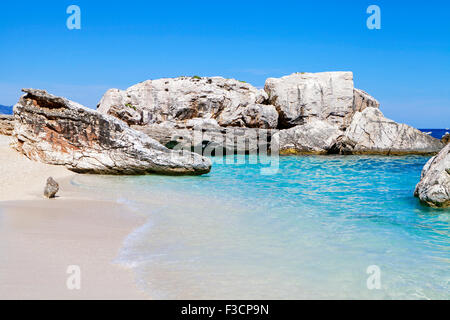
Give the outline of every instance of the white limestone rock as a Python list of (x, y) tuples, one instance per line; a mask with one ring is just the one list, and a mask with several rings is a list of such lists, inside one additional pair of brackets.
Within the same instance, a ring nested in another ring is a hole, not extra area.
[(285, 130), (280, 130), (278, 134), (273, 139), (278, 139), (278, 143), (280, 151), (280, 154), (284, 155), (295, 154), (327, 154), (339, 136), (344, 133), (339, 129), (337, 125), (330, 124), (329, 122), (315, 118), (310, 118), (304, 124)]
[(360, 89), (355, 88), (354, 91), (353, 112), (360, 112), (369, 107), (375, 108), (379, 108), (380, 104), (377, 100), (366, 92)]
[(221, 127), (208, 125), (191, 127), (180, 123), (168, 122), (163, 123), (144, 126), (132, 126), (135, 130), (139, 130), (162, 144), (170, 149), (185, 150), (190, 150), (199, 154), (209, 156), (216, 155), (253, 154), (259, 152), (266, 152), (270, 151), (272, 138), (279, 130), (232, 127)]
[(279, 113), (279, 128), (290, 128), (304, 123), (309, 118), (317, 118), (321, 120), (325, 120), (333, 124), (342, 125), (346, 116), (353, 114), (354, 88), (352, 72), (324, 72), (322, 73), (297, 73), (280, 78), (270, 78), (266, 80), (265, 90), (269, 96), (269, 103), (275, 106)]
[(111, 116), (105, 115), (63, 98), (54, 96), (42, 90), (24, 89), (25, 94), (14, 107), (15, 125), (13, 134), (14, 148), (33, 160), (55, 165), (63, 165), (76, 172), (83, 173), (108, 174), (146, 174), (150, 173), (169, 174), (183, 174), (194, 175), (208, 173), (211, 167), (211, 160), (190, 152), (178, 152), (170, 150), (146, 135), (130, 128), (123, 122)]
[(247, 106), (240, 106), (234, 110), (227, 109), (221, 114), (219, 118), (219, 122), (221, 126), (245, 127), (250, 128), (275, 129), (278, 124), (278, 113), (275, 107), (271, 105), (252, 104)]
[(447, 144), (445, 148), (436, 156), (430, 159), (424, 167), (421, 176), (421, 180), (416, 187), (414, 195), (420, 199), (421, 201), (429, 206), (441, 208), (450, 207), (450, 144)]
[(346, 154), (378, 154), (391, 155), (414, 154), (437, 154), (443, 147), (442, 142), (416, 129), (405, 124), (400, 124), (386, 118), (378, 108), (368, 107), (361, 112), (356, 112), (350, 125), (343, 136), (338, 139), (336, 144), (333, 148), (337, 153)]
[[(111, 89), (106, 92), (98, 106), (99, 113), (112, 115), (132, 125), (145, 125), (156, 124), (168, 121), (184, 121), (195, 118), (216, 119), (220, 126), (235, 125), (239, 123), (228, 118), (238, 114), (245, 114), (250, 123), (258, 122), (259, 118), (264, 123), (265, 114), (255, 116), (251, 120), (251, 114), (245, 111), (247, 107), (264, 103), (267, 99), (267, 95), (263, 90), (259, 90), (247, 83), (232, 79), (227, 79), (220, 77), (201, 78), (195, 77), (179, 77), (166, 79), (150, 80), (137, 84), (125, 90)], [(263, 108), (259, 108), (260, 112), (267, 111)], [(270, 121), (271, 126), (275, 125)]]

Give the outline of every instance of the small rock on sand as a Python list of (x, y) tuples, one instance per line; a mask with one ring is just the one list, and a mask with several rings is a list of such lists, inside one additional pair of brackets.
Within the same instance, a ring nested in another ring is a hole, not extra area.
[(51, 177), (50, 176), (47, 180), (46, 185), (44, 191), (44, 195), (45, 197), (50, 199), (55, 198), (56, 195), (59, 190), (59, 184)]

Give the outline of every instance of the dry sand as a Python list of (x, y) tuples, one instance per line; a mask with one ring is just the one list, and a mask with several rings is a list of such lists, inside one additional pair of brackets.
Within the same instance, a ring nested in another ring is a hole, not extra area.
[(69, 178), (75, 174), (65, 168), (60, 166), (52, 166), (32, 161), (21, 155), (9, 147), (10, 137), (0, 135), (0, 201), (23, 200), (31, 200), (42, 199), (42, 196), (46, 180), (50, 176), (57, 180)]
[[(0, 136), (0, 299), (146, 299), (150, 298), (138, 289), (135, 283), (133, 273), (113, 262), (117, 255), (126, 236), (143, 223), (143, 218), (127, 210), (124, 206), (108, 201), (96, 200), (71, 185), (70, 180), (75, 174), (62, 167), (46, 165), (28, 160), (9, 147), (9, 137)], [(58, 199), (48, 200), (42, 197), (45, 181), (50, 175), (60, 183), (61, 189)], [(69, 290), (66, 283), (70, 275), (66, 272), (71, 265), (79, 266), (81, 273), (81, 290)]]

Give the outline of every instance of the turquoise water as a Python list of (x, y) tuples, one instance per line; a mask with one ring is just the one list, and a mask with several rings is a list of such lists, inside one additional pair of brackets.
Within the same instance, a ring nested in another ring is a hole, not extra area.
[[(234, 299), (450, 299), (450, 211), (429, 209), (423, 206), (412, 196), (415, 185), (419, 180), (421, 170), (428, 158), (413, 156), (403, 157), (311, 156), (280, 158), (279, 171), (274, 175), (261, 175), (261, 164), (215, 164), (211, 173), (201, 177), (174, 177), (154, 176), (132, 177), (108, 177), (78, 176), (74, 182), (84, 187), (105, 190), (113, 200), (126, 204), (138, 214), (144, 214), (148, 219), (147, 223), (128, 237), (116, 261), (134, 269), (139, 286), (155, 298)], [(368, 277), (367, 268), (373, 265), (379, 266), (381, 290), (369, 290), (366, 283)]]

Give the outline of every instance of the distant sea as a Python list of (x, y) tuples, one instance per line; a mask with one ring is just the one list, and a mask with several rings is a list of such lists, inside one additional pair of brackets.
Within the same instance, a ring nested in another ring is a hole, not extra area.
[(12, 106), (8, 106), (0, 105), (0, 114), (5, 114), (9, 115), (13, 113), (13, 108)]
[(450, 129), (449, 128), (445, 129), (418, 129), (425, 133), (429, 134), (434, 137), (438, 139), (441, 139), (446, 133), (450, 133)]

